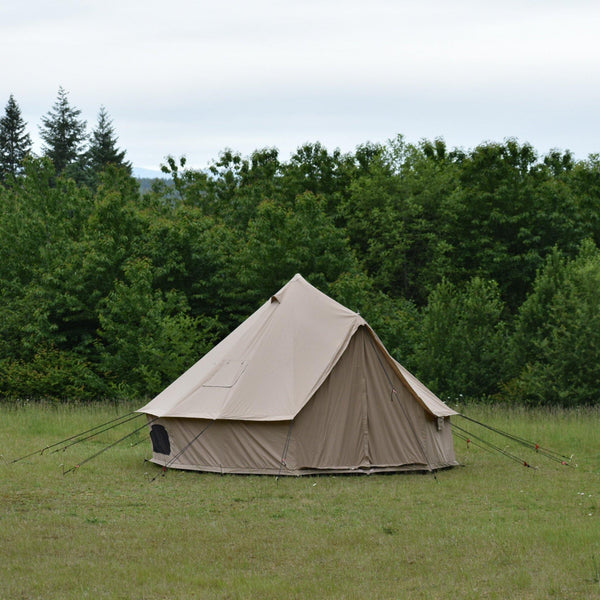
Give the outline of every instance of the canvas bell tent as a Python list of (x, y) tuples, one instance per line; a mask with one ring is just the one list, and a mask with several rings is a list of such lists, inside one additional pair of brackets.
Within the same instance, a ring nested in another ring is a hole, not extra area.
[(155, 463), (172, 468), (227, 473), (293, 475), (324, 473), (362, 473), (433, 470), (456, 465), (450, 419), (455, 413), (388, 354), (379, 338), (359, 314), (345, 308), (297, 275), (211, 351), (138, 412), (148, 414)]

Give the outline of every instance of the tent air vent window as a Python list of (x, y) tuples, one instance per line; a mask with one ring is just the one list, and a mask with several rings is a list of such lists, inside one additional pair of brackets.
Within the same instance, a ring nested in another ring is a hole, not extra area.
[(230, 388), (234, 386), (246, 368), (248, 362), (242, 361), (227, 360), (220, 363), (207, 381), (203, 385), (203, 387), (213, 387)]
[(150, 436), (154, 453), (169, 455), (171, 451), (169, 437), (168, 433), (164, 426), (156, 424), (151, 426)]

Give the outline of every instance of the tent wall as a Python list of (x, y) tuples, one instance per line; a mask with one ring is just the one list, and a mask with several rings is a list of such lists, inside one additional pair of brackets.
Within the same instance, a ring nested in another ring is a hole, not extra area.
[(346, 350), (325, 381), (293, 421), (265, 421), (215, 420), (180, 418), (162, 418), (155, 423), (163, 424), (169, 435), (171, 451), (168, 456), (154, 453), (152, 461), (175, 468), (228, 473), (289, 474), (396, 471), (436, 469), (457, 464), (455, 459), (449, 418), (433, 418), (415, 399), (381, 354), (366, 327), (360, 327), (351, 340)]
[(438, 420), (425, 411), (384, 359), (366, 327), (361, 327), (354, 336), (346, 351), (321, 387), (296, 418), (292, 433), (287, 462), (289, 467), (298, 470), (333, 470), (345, 472), (436, 469), (456, 465), (449, 419)]
[(410, 423), (398, 418), (398, 408), (390, 401), (391, 389), (377, 360), (374, 348), (369, 345), (368, 334), (364, 327), (356, 333), (344, 354), (325, 382), (297, 418), (290, 450), (297, 468), (320, 469), (370, 469), (377, 466), (394, 466), (412, 464), (426, 465), (426, 458), (419, 448), (418, 441), (411, 429)]
[(152, 462), (174, 468), (222, 473), (277, 474), (280, 470), (281, 458), (285, 448), (290, 422), (216, 421), (176, 417), (178, 418), (161, 418), (153, 423), (163, 425), (169, 434), (171, 449), (169, 456), (153, 452)]

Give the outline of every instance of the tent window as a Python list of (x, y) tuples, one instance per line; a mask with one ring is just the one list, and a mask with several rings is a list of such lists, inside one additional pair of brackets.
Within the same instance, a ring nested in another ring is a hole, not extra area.
[(227, 360), (220, 363), (215, 371), (207, 381), (203, 385), (203, 387), (219, 387), (228, 388), (233, 387), (246, 368), (247, 364), (245, 361), (239, 361)]
[(169, 455), (171, 451), (170, 447), (170, 443), (168, 433), (164, 426), (157, 424), (151, 426), (150, 436), (152, 442), (153, 452), (161, 454)]

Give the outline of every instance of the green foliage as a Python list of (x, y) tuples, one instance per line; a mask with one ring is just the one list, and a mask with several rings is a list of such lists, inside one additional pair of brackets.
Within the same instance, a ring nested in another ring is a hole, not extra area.
[(331, 153), (319, 143), (306, 143), (297, 149), (286, 165), (282, 166), (283, 178), (282, 187), (288, 199), (291, 200), (297, 196), (309, 192), (323, 199), (325, 212), (332, 217), (337, 214), (339, 204), (348, 194), (350, 184), (356, 171), (356, 159), (351, 155), (344, 155), (338, 148)]
[[(343, 217), (346, 231), (352, 246), (362, 260), (368, 272), (372, 273), (377, 282), (389, 291), (393, 288), (396, 272), (402, 268), (400, 258), (408, 243), (402, 234), (403, 223), (401, 212), (405, 195), (400, 178), (394, 174), (387, 156), (381, 153), (375, 155), (363, 174), (354, 180), (350, 187), (349, 196), (341, 204), (339, 210)], [(373, 235), (376, 230), (378, 235)]]
[(460, 288), (446, 280), (438, 285), (429, 297), (428, 303), (423, 312), (423, 317), (414, 359), (417, 366), (417, 373), (432, 389), (445, 398), (455, 400), (459, 398), (483, 399), (497, 393), (507, 368), (507, 334), (503, 317), (505, 309), (496, 283), (476, 277)]
[(55, 182), (54, 169), (48, 159), (27, 161), (23, 179), (0, 192), (0, 203), (2, 210), (0, 221), (0, 292), (2, 299), (0, 306), (0, 329), (3, 347), (9, 356), (22, 357), (31, 356), (39, 344), (60, 345), (62, 336), (56, 315), (70, 313), (70, 307), (60, 292), (65, 280), (65, 260), (73, 255), (74, 247), (87, 217), (90, 201), (87, 190), (78, 188), (73, 181), (60, 179)]
[[(171, 179), (156, 180), (142, 196), (103, 107), (87, 153), (82, 152), (84, 125), (61, 87), (56, 105), (44, 120), (45, 158), (26, 157), (19, 172), (0, 185), (0, 359), (6, 378), (0, 394), (55, 397), (148, 396), (159, 390), (219, 341), (297, 272), (344, 304), (364, 315), (393, 355), (445, 397), (490, 397), (502, 389), (504, 397), (535, 403), (573, 404), (598, 401), (593, 388), (597, 350), (594, 306), (595, 258), (584, 268), (578, 251), (584, 238), (600, 244), (600, 160), (595, 156), (576, 162), (570, 153), (554, 151), (540, 158), (530, 145), (516, 142), (486, 143), (468, 151), (448, 148), (441, 138), (409, 145), (400, 135), (384, 144), (363, 143), (353, 153), (331, 152), (318, 143), (304, 144), (285, 162), (274, 147), (258, 149), (247, 156), (225, 149), (206, 171), (190, 169), (185, 157), (167, 157), (162, 169)], [(65, 374), (72, 368), (72, 384)]]
[(86, 122), (78, 118), (82, 111), (70, 105), (68, 98), (68, 94), (63, 88), (59, 87), (57, 99), (52, 108), (42, 120), (42, 125), (40, 129), (40, 136), (45, 143), (44, 155), (52, 160), (56, 170), (60, 174), (69, 166), (75, 169), (83, 156), (83, 145), (86, 135)]
[(454, 241), (449, 239), (447, 228), (449, 208), (458, 185), (458, 168), (454, 161), (455, 155), (446, 151), (444, 141), (436, 140), (435, 144), (424, 142), (417, 147), (408, 144), (400, 137), (373, 153), (368, 168), (350, 185), (350, 196), (340, 205), (352, 245), (379, 287), (394, 297), (401, 296), (422, 305), (433, 287), (445, 276), (451, 277), (450, 263), (446, 256)]
[(112, 396), (120, 398), (142, 398), (156, 394), (194, 362), (199, 349), (197, 345), (200, 336), (197, 321), (189, 316), (185, 298), (177, 292), (164, 293), (153, 288), (153, 267), (149, 260), (140, 259), (128, 262), (124, 268), (125, 282), (117, 281), (113, 290), (101, 304), (99, 316), (100, 326), (99, 332), (100, 356), (99, 370), (112, 382)]
[(475, 275), (496, 280), (509, 307), (514, 311), (526, 297), (537, 270), (552, 247), (556, 245), (570, 252), (574, 252), (578, 241), (583, 238), (582, 218), (568, 182), (571, 157), (554, 155), (543, 164), (539, 163), (537, 154), (530, 145), (509, 140), (503, 144), (490, 143), (479, 146), (460, 160), (460, 185), (453, 194), (445, 218), (449, 251), (447, 255), (453, 271), (450, 275), (453, 281), (465, 280)]
[(17, 398), (21, 400), (32, 399), (38, 400), (42, 399), (68, 401), (75, 399), (89, 401), (106, 395), (107, 389), (104, 381), (81, 355), (51, 346), (38, 345), (35, 352), (30, 360), (8, 358), (0, 361), (0, 393), (8, 397)]
[(551, 404), (570, 406), (599, 403), (600, 399), (598, 384), (600, 377), (600, 362), (598, 356), (600, 345), (600, 252), (590, 240), (583, 244), (577, 257), (570, 260), (557, 250), (550, 255), (535, 281), (533, 292), (522, 306), (518, 316), (516, 330), (513, 342), (515, 367), (519, 369), (519, 375), (506, 387), (512, 399), (538, 405)]
[[(583, 237), (592, 239), (596, 244), (600, 246), (600, 154), (594, 154), (589, 156), (587, 160), (581, 161), (575, 164), (566, 177), (566, 183), (570, 188), (578, 208), (583, 231)], [(573, 242), (578, 243), (579, 239)]]
[(88, 179), (94, 184), (99, 175), (110, 166), (120, 168), (126, 171), (128, 175), (132, 175), (132, 168), (131, 163), (125, 160), (126, 151), (117, 149), (117, 138), (111, 121), (105, 108), (101, 106), (99, 113), (96, 127), (92, 132), (90, 136), (90, 142), (86, 154), (86, 171), (88, 175)]
[(239, 262), (239, 276), (243, 284), (252, 286), (259, 298), (266, 298), (288, 281), (296, 273), (301, 273), (315, 285), (327, 291), (329, 282), (333, 282), (344, 272), (356, 270), (358, 266), (347, 244), (343, 231), (337, 228), (325, 211), (324, 202), (309, 191), (296, 197), (293, 207), (273, 201), (264, 201), (258, 208), (256, 216), (249, 224), (247, 242), (237, 258)]
[(9, 176), (15, 177), (22, 172), (25, 159), (31, 150), (31, 139), (29, 134), (26, 130), (26, 124), (22, 118), (20, 109), (12, 94), (11, 94), (7, 103), (4, 116), (0, 118), (0, 182), (6, 180)]
[(414, 348), (419, 335), (421, 316), (414, 303), (403, 298), (393, 298), (377, 289), (372, 279), (363, 272), (346, 272), (339, 276), (330, 286), (329, 291), (333, 298), (342, 304), (355, 311), (360, 313), (384, 342), (389, 352), (406, 367), (413, 371), (417, 368), (414, 362)]

